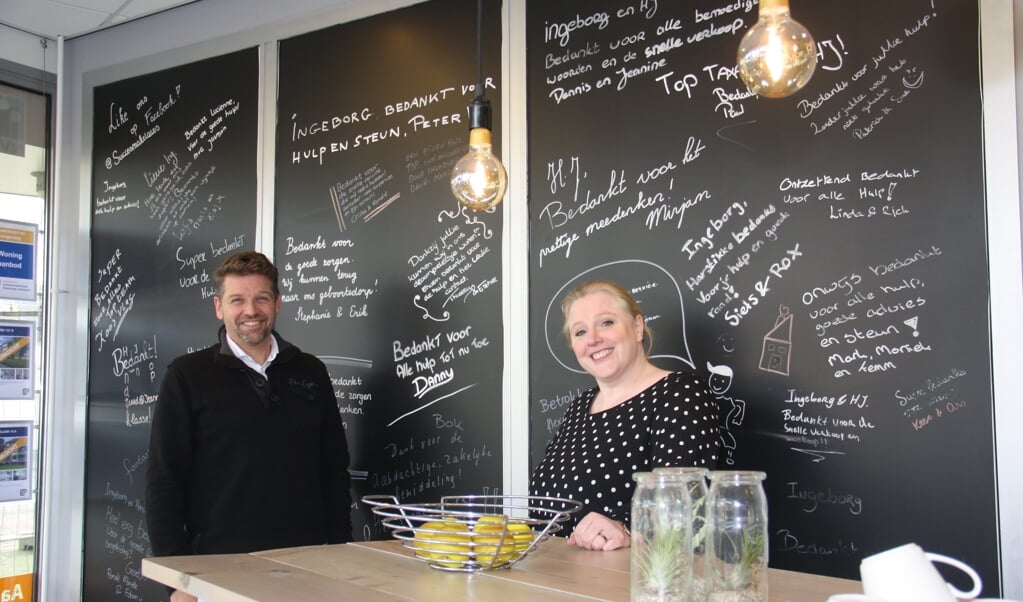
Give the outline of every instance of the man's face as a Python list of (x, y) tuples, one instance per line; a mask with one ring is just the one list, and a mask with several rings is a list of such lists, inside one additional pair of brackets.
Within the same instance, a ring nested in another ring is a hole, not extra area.
[(249, 275), (228, 275), (224, 278), (222, 295), (213, 297), (217, 318), (222, 320), (231, 339), (244, 349), (266, 349), (269, 345), (269, 337), (274, 326), (276, 316), (280, 310), (281, 298), (274, 294), (270, 280), (262, 275), (253, 274)]

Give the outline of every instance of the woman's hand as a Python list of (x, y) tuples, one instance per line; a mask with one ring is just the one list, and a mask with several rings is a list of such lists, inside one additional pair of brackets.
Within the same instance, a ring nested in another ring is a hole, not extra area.
[(616, 521), (596, 512), (590, 512), (582, 519), (568, 539), (568, 543), (584, 549), (603, 551), (608, 551), (630, 546), (630, 535), (623, 523)]
[(175, 590), (172, 594), (170, 598), (170, 602), (197, 602), (197, 598), (186, 593), (186, 592), (179, 590)]

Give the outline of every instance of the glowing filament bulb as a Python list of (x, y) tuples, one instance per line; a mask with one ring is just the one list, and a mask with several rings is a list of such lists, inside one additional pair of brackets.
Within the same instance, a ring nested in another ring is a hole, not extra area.
[(782, 42), (776, 29), (771, 28), (769, 32), (769, 41), (767, 46), (765, 59), (772, 81), (776, 82), (782, 79), (784, 72), (784, 66), (785, 60), (783, 54)]
[(737, 57), (740, 76), (750, 89), (761, 96), (779, 98), (793, 94), (804, 86), (813, 74), (817, 62), (816, 45), (806, 28), (790, 18), (788, 0), (761, 0), (758, 21), (744, 36), (739, 46)]
[(507, 185), (506, 171), (498, 158), (492, 152), (490, 129), (480, 127), (470, 130), (470, 151), (457, 162), (452, 171), (451, 184), (452, 191), (458, 201), (474, 210), (485, 210), (498, 204), (503, 198)]
[(475, 168), (471, 177), (471, 187), (476, 198), (479, 198), (484, 195), (487, 187), (486, 173), (486, 169), (482, 161), (476, 161)]

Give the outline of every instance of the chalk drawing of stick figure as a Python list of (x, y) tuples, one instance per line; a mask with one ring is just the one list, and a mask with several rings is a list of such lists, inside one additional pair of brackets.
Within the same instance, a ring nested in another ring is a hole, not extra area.
[(726, 365), (714, 365), (707, 361), (707, 368), (709, 372), (708, 385), (713, 395), (720, 400), (726, 400), (731, 404), (722, 422), (721, 429), (722, 444), (726, 452), (725, 460), (728, 465), (734, 464), (733, 454), (736, 447), (736, 441), (734, 435), (731, 431), (731, 426), (741, 426), (744, 418), (745, 410), (745, 401), (724, 394), (730, 389), (734, 374), (732, 368)]

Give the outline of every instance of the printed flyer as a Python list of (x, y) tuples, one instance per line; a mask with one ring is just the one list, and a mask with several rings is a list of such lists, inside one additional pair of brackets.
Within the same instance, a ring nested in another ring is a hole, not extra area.
[(34, 398), (35, 348), (34, 323), (19, 321), (0, 321), (0, 399), (30, 399)]
[(35, 265), (35, 247), (38, 236), (37, 225), (4, 220), (0, 220), (0, 298), (32, 301), (36, 300)]
[(0, 502), (31, 499), (32, 495), (32, 488), (30, 483), (32, 448), (31, 442), (33, 426), (31, 421), (0, 421)]

